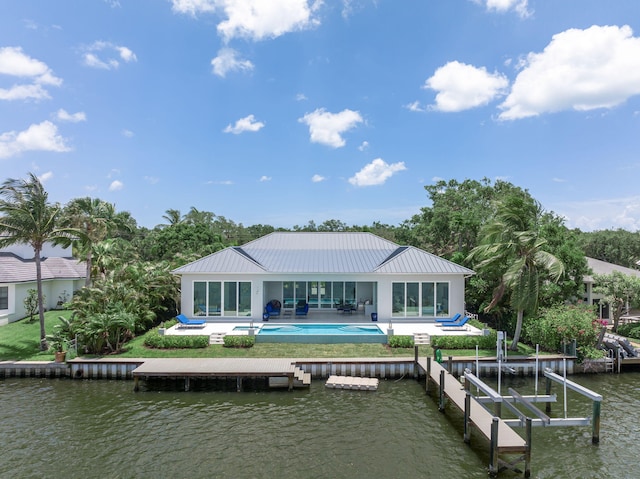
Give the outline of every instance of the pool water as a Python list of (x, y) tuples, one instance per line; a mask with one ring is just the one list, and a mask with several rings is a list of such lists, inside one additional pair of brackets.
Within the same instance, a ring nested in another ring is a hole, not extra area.
[(266, 325), (262, 326), (256, 336), (256, 342), (276, 342), (333, 344), (331, 343), (387, 343), (387, 337), (377, 325), (320, 324), (290, 324), (286, 325)]

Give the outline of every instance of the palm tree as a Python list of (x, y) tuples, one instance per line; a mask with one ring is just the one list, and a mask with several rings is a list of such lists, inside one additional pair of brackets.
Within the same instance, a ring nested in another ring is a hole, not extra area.
[(112, 236), (115, 231), (128, 228), (124, 218), (115, 212), (115, 205), (95, 198), (86, 197), (74, 199), (66, 205), (64, 212), (64, 224), (79, 230), (78, 237), (73, 240), (73, 244), (78, 248), (79, 254), (85, 258), (86, 266), (86, 275), (85, 286), (90, 286), (93, 278), (93, 267), (92, 263), (95, 246), (106, 239)]
[(539, 236), (537, 226), (542, 213), (540, 205), (528, 195), (516, 193), (507, 197), (498, 207), (495, 218), (485, 225), (481, 231), (480, 244), (472, 250), (467, 259), (475, 263), (475, 268), (481, 271), (500, 271), (500, 281), (494, 291), (490, 304), (485, 308), (485, 312), (490, 311), (500, 302), (506, 292), (510, 292), (510, 307), (517, 312), (517, 321), (511, 348), (516, 351), (522, 328), (524, 313), (536, 310), (541, 282), (548, 278), (556, 282), (564, 272), (564, 266), (561, 260), (545, 250), (546, 240)]
[(48, 201), (48, 195), (40, 181), (34, 174), (30, 173), (28, 179), (8, 179), (0, 187), (0, 239), (0, 247), (21, 243), (29, 244), (33, 248), (36, 271), (37, 290), (40, 325), (40, 350), (48, 350), (44, 320), (44, 304), (42, 286), (41, 253), (46, 242), (58, 242), (72, 237), (77, 231), (70, 228), (59, 227), (61, 208), (58, 204), (51, 205)]
[(160, 225), (162, 227), (169, 226), (174, 226), (181, 223), (184, 220), (180, 211), (176, 209), (168, 209), (162, 217), (163, 219), (167, 220), (168, 224), (164, 224)]

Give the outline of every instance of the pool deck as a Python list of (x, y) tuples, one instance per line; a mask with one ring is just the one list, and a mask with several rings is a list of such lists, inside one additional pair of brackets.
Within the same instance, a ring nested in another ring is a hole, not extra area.
[[(237, 327), (247, 328), (252, 322), (256, 331), (263, 326), (269, 326), (287, 324), (321, 324), (364, 325), (377, 325), (385, 335), (390, 323), (389, 319), (382, 319), (376, 322), (371, 321), (362, 314), (343, 315), (338, 313), (330, 314), (311, 313), (306, 317), (286, 317), (272, 318), (269, 322), (239, 318), (208, 319), (204, 326), (200, 328), (180, 328), (178, 324), (168, 329), (165, 334), (170, 335), (222, 335), (226, 334), (243, 335), (249, 334), (247, 330), (233, 331)], [(454, 335), (483, 335), (482, 331), (468, 324), (461, 328), (446, 328), (440, 327), (433, 320), (397, 318), (392, 318), (391, 322), (395, 335), (427, 335), (431, 336)]]

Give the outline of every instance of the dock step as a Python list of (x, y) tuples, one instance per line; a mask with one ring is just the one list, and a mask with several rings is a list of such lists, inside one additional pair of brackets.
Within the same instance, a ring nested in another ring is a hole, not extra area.
[(430, 345), (430, 335), (427, 333), (414, 333), (414, 345)]
[(210, 345), (219, 344), (224, 344), (224, 337), (227, 333), (212, 333), (210, 336), (209, 343)]
[(379, 382), (378, 378), (372, 378), (348, 376), (341, 376), (331, 375), (328, 379), (325, 385), (326, 387), (336, 389), (363, 390), (377, 390)]
[[(301, 369), (296, 367), (294, 371), (294, 378), (293, 387), (296, 388), (309, 387), (311, 384), (311, 373), (306, 373)], [(287, 388), (289, 385), (289, 381), (288, 377), (269, 377), (268, 382), (270, 388)]]

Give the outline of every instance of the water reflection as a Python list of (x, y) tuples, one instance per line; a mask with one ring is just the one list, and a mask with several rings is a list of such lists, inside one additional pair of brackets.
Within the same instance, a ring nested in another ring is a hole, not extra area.
[[(54, 476), (96, 478), (339, 478), (486, 478), (489, 444), (474, 435), (471, 448), (462, 442), (462, 415), (453, 409), (441, 415), (433, 398), (424, 395), (424, 386), (413, 381), (381, 381), (378, 392), (345, 391), (325, 389), (322, 381), (315, 381), (309, 390), (294, 391), (214, 392), (132, 392), (132, 382), (7, 379), (0, 382), (0, 432), (5, 440), (0, 468), (0, 477), (33, 477)], [(640, 439), (634, 416), (638, 403), (638, 373), (571, 378), (604, 395), (600, 446), (591, 446), (591, 427), (534, 428), (532, 464), (533, 478), (578, 477), (626, 477), (638, 466), (630, 452)], [(570, 393), (568, 403), (571, 416), (591, 416), (591, 401)], [(531, 380), (513, 377), (502, 385), (526, 393), (533, 388)], [(552, 414), (562, 414), (562, 390), (554, 385), (559, 397)], [(500, 477), (520, 477), (513, 474), (504, 474)]]

